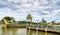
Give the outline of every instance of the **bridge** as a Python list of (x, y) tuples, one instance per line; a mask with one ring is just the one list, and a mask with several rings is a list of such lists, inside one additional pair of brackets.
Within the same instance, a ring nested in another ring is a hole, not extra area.
[(27, 29), (36, 30), (40, 31), (44, 31), (56, 33), (60, 33), (60, 25), (53, 25), (49, 26), (45, 25), (45, 26), (37, 24), (33, 24), (29, 26), (27, 26)]

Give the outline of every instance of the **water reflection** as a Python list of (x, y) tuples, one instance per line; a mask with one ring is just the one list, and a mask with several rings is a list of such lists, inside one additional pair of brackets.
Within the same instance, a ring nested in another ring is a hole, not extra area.
[(46, 35), (48, 35), (46, 31), (45, 34)]
[(0, 29), (0, 35), (58, 35), (60, 34), (50, 33), (44, 32), (31, 30), (28, 30), (24, 28), (3, 28), (5, 29)]
[(27, 31), (27, 35), (58, 35), (60, 34), (52, 33), (44, 32), (40, 31), (28, 30)]
[(24, 28), (2, 28), (4, 29), (0, 29), (1, 34), (0, 32), (0, 34), (3, 35), (26, 35), (26, 29)]
[(5, 29), (0, 29), (2, 30), (2, 34), (0, 35), (16, 35), (17, 29), (15, 28), (16, 29), (10, 28), (12, 29), (3, 28)]

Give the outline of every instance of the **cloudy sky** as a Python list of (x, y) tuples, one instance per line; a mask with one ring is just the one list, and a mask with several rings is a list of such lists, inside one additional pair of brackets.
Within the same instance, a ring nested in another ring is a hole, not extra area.
[(1, 19), (5, 16), (9, 16), (13, 17), (18, 21), (25, 21), (26, 19), (26, 15), (27, 17), (28, 12), (30, 12), (33, 18), (33, 20), (34, 22), (41, 21), (42, 17), (43, 18), (47, 21), (51, 21), (52, 20), (56, 21), (60, 21), (60, 0), (0, 0), (0, 19)]

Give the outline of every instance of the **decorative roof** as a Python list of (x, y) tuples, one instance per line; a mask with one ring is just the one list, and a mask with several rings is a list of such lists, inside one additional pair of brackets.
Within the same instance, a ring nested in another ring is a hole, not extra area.
[(28, 14), (26, 18), (27, 19), (32, 19), (32, 17), (29, 11)]

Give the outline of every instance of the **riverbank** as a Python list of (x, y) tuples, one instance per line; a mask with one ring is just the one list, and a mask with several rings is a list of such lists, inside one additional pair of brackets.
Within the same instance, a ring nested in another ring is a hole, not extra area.
[(26, 28), (26, 25), (22, 24), (8, 24), (7, 27), (10, 28)]

